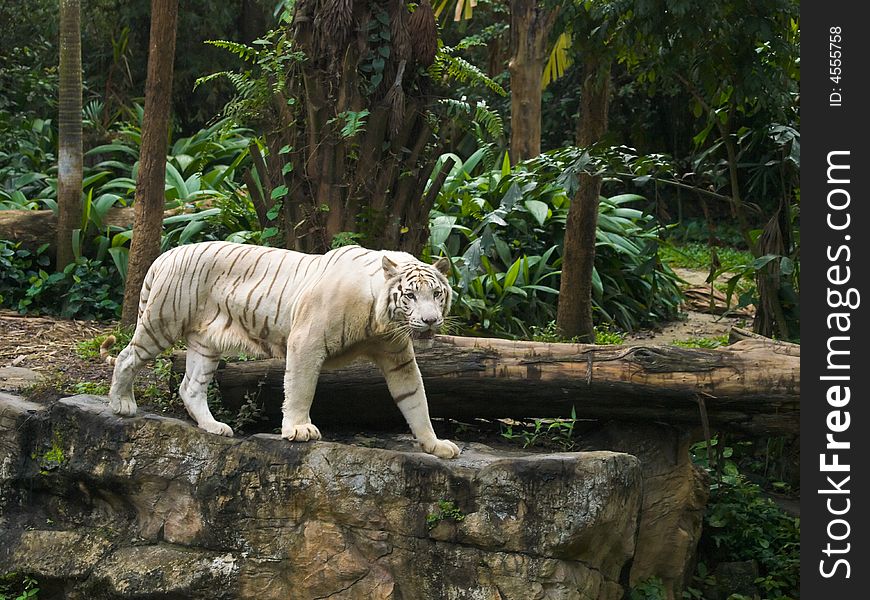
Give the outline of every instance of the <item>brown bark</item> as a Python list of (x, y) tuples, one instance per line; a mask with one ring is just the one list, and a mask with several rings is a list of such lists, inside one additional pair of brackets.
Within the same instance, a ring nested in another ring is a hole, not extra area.
[(159, 254), (164, 203), (165, 168), (171, 105), (171, 87), (173, 74), (178, 6), (178, 0), (151, 0), (151, 24), (140, 159), (134, 207), (134, 227), (129, 256), (128, 272), (122, 309), (122, 324), (133, 325), (137, 318), (140, 291), (148, 268)]
[(541, 81), (543, 70), (549, 55), (550, 35), (556, 16), (556, 10), (541, 8), (537, 0), (511, 0), (511, 21), (510, 25), (511, 57), (509, 63), (511, 99), (511, 127), (510, 156), (513, 163), (538, 156), (541, 152)]
[[(447, 336), (437, 336), (434, 348), (417, 352), (417, 360), (425, 383), (431, 416), (441, 418), (472, 419), (569, 417), (573, 407), (578, 418), (672, 423), (694, 429), (701, 424), (700, 397), (713, 428), (774, 435), (797, 433), (799, 424), (800, 377), (800, 346), (769, 341), (749, 340), (716, 350), (655, 346), (646, 347), (556, 344)], [(401, 416), (391, 399), (382, 374), (370, 363), (361, 362), (321, 374), (312, 410), (313, 422), (376, 427), (401, 423)], [(282, 399), (284, 363), (281, 359), (227, 363), (216, 374), (225, 407), (237, 407), (245, 401), (245, 395), (259, 390), (268, 414), (279, 414)], [(184, 356), (180, 353), (173, 357), (174, 371), (184, 370)]]
[(81, 227), (82, 207), (83, 152), (82, 145), (82, 82), (80, 0), (60, 0), (59, 104), (58, 133), (58, 224), (55, 241), (56, 253), (55, 267), (59, 272), (74, 259), (72, 240), (73, 230)]
[[(289, 188), (283, 211), (284, 242), (287, 247), (306, 252), (327, 252), (336, 233), (359, 232), (365, 246), (420, 252), (420, 232), (425, 231), (432, 196), (421, 199), (422, 191), (438, 150), (428, 121), (432, 116), (427, 109), (432, 100), (420, 63), (409, 55), (408, 44), (420, 45), (421, 40), (391, 34), (393, 30), (401, 33), (408, 16), (406, 3), (360, 1), (341, 7), (340, 22), (323, 17), (324, 6), (312, 0), (296, 1), (292, 30), (293, 46), (309, 57), (290, 73), (285, 94), (295, 100), (291, 107), (276, 93), (266, 134), (272, 159), (284, 144), (291, 149), (273, 163), (267, 158), (272, 184), (282, 181)], [(348, 113), (364, 110), (370, 111), (356, 134), (341, 133)], [(429, 23), (421, 21), (420, 26), (435, 36), (434, 16)], [(389, 32), (374, 49), (370, 37)], [(383, 10), (390, 19), (389, 24), (376, 20)], [(281, 172), (285, 160), (294, 166), (287, 174)], [(382, 78), (375, 86), (373, 82), (376, 73)], [(376, 70), (373, 56), (380, 64)]]
[[(594, 342), (592, 307), (592, 277), (594, 265), (598, 209), (602, 178), (582, 172), (579, 176), (579, 186), (569, 210), (564, 241), (563, 262), (557, 316), (557, 327), (563, 337), (588, 342)], [(578, 146), (587, 147), (599, 141), (607, 131), (608, 121), (610, 63), (601, 64), (596, 57), (589, 57), (584, 64), (586, 77), (581, 94), (581, 121), (578, 137)]]

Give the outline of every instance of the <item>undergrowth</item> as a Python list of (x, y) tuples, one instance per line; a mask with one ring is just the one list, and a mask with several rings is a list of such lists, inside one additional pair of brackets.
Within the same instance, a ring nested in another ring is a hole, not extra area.
[(715, 568), (717, 564), (739, 561), (756, 561), (759, 573), (754, 583), (760, 600), (792, 600), (799, 597), (800, 518), (790, 516), (765, 495), (761, 487), (740, 470), (734, 447), (718, 445), (718, 440), (713, 438), (709, 452), (705, 441), (694, 445), (691, 450), (693, 462), (707, 471), (712, 481), (710, 488), (711, 494), (704, 520), (703, 532), (699, 547), (698, 564), (693, 581), (682, 595), (685, 599), (704, 600), (710, 588), (717, 585)]
[(694, 242), (680, 245), (662, 244), (659, 248), (659, 258), (671, 267), (702, 269), (709, 270), (715, 253), (720, 269), (730, 271), (752, 262), (754, 258), (748, 251), (725, 247), (710, 247), (709, 245)]
[(36, 600), (40, 591), (38, 582), (30, 576), (14, 572), (10, 572), (0, 576), (0, 600)]
[(725, 333), (719, 336), (701, 337), (694, 337), (681, 340), (674, 340), (671, 345), (686, 348), (704, 348), (711, 349), (729, 345), (729, 334)]
[[(568, 338), (562, 337), (558, 332), (556, 321), (550, 321), (545, 327), (531, 326), (532, 340), (537, 342), (560, 343), (577, 343), (577, 337)], [(618, 345), (624, 343), (624, 335), (614, 327), (605, 324), (594, 326), (595, 340), (595, 345)]]

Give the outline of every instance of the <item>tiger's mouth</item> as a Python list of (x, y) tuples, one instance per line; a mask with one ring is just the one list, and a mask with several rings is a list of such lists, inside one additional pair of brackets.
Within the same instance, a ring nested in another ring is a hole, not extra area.
[(414, 340), (430, 340), (434, 339), (435, 330), (431, 329), (424, 330), (412, 330), (411, 337)]

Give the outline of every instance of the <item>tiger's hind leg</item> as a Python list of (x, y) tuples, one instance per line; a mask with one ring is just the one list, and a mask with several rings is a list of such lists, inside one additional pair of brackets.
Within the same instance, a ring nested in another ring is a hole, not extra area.
[(220, 361), (220, 353), (209, 346), (199, 334), (192, 334), (187, 337), (187, 346), (186, 369), (185, 375), (179, 387), (179, 392), (188, 413), (201, 429), (217, 435), (232, 436), (234, 431), (226, 424), (216, 420), (209, 409), (207, 401), (207, 390)]
[(115, 360), (111, 387), (109, 393), (109, 401), (110, 407), (115, 414), (127, 417), (135, 415), (137, 410), (133, 389), (133, 383), (136, 375), (146, 362), (153, 359), (162, 352), (165, 348), (156, 345), (151, 338), (144, 334), (144, 326), (140, 324), (137, 328), (130, 343), (121, 351)]

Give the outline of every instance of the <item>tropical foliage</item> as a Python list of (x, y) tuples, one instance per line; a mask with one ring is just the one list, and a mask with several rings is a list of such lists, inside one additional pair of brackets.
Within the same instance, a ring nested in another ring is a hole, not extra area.
[[(458, 156), (443, 156), (440, 164), (454, 164), (437, 198), (431, 217), (429, 254), (452, 256), (457, 276), (456, 314), (480, 334), (530, 337), (532, 327), (544, 327), (555, 318), (555, 301), (558, 293), (564, 229), (575, 174), (582, 169), (630, 175), (640, 183), (665, 167), (661, 157), (637, 157), (628, 149), (606, 149), (593, 156), (583, 150), (571, 148), (542, 155), (511, 168), (508, 163), (473, 175), (486, 153), (484, 147), (463, 162)], [(610, 323), (624, 330), (675, 317), (680, 299), (676, 276), (657, 256), (663, 230), (654, 217), (643, 210), (649, 204), (640, 194), (622, 193), (601, 199), (596, 247), (596, 266), (593, 278), (595, 306), (599, 323)], [(615, 178), (612, 188), (626, 188)]]

